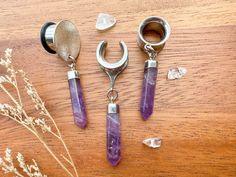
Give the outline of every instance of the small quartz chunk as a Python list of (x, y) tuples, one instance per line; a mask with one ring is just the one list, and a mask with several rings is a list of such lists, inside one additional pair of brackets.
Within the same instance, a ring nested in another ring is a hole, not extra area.
[(161, 138), (155, 137), (157, 138), (150, 138), (143, 140), (143, 144), (144, 144), (149, 147), (152, 148), (159, 148), (161, 145)]
[(102, 31), (112, 28), (116, 23), (116, 20), (114, 16), (107, 14), (103, 13), (99, 13), (97, 18), (96, 27), (97, 30)]
[(179, 67), (171, 69), (168, 71), (168, 73), (167, 77), (170, 81), (171, 80), (179, 79), (185, 75), (186, 75), (187, 71), (187, 69), (183, 67)]

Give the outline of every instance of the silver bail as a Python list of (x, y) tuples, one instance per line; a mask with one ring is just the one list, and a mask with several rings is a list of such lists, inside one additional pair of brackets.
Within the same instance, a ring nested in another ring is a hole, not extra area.
[(109, 103), (107, 107), (107, 113), (119, 113), (119, 105), (114, 103)]
[(75, 25), (71, 22), (67, 20), (64, 20), (57, 23), (52, 22), (48, 22), (43, 25), (41, 29), (40, 36), (42, 45), (47, 52), (54, 54), (59, 54), (57, 55), (68, 63), (75, 62), (79, 54), (80, 50), (80, 39), (79, 32)]
[(122, 58), (118, 61), (114, 63), (110, 63), (106, 61), (104, 57), (105, 53), (105, 49), (107, 45), (107, 42), (105, 41), (101, 41), (98, 46), (96, 52), (96, 54), (97, 60), (104, 72), (109, 76), (111, 83), (110, 88), (113, 88), (114, 86), (116, 77), (127, 67), (128, 63), (128, 49), (124, 41), (120, 41), (120, 46), (123, 52), (123, 54)]

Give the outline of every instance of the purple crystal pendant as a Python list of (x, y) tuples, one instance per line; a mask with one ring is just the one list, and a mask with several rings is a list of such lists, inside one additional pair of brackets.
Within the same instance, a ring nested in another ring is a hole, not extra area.
[(80, 52), (80, 39), (79, 32), (75, 25), (71, 22), (67, 20), (64, 20), (57, 23), (49, 22), (45, 23), (41, 29), (40, 36), (42, 45), (46, 51), (53, 54), (57, 54), (60, 58), (64, 60), (69, 67), (71, 71), (68, 71), (68, 80), (71, 100), (74, 119), (75, 124), (81, 128), (85, 128), (87, 124), (87, 121), (85, 105), (78, 71), (76, 69), (76, 62)]
[(107, 123), (107, 158), (109, 162), (110, 162), (112, 166), (116, 166), (119, 162), (121, 158), (120, 151), (120, 122), (119, 107), (117, 104), (111, 103), (109, 104), (108, 104)]
[(78, 71), (74, 70), (68, 72), (68, 78), (70, 94), (72, 106), (73, 113), (74, 119), (75, 124), (81, 128), (85, 128), (87, 124), (87, 121), (86, 110), (83, 95), (83, 94), (80, 82)]
[(123, 56), (120, 60), (115, 63), (109, 63), (105, 60), (104, 55), (105, 51), (104, 50), (107, 45), (107, 41), (101, 41), (98, 46), (96, 52), (97, 60), (100, 65), (102, 70), (109, 76), (110, 82), (110, 88), (107, 93), (107, 98), (108, 96), (109, 102), (107, 112), (107, 132), (106, 130), (107, 137), (107, 141), (106, 145), (107, 149), (107, 158), (111, 165), (114, 166), (118, 165), (121, 159), (121, 154), (120, 135), (120, 122), (119, 105), (115, 103), (115, 102), (118, 97), (118, 92), (114, 87), (117, 76), (127, 67), (128, 63), (128, 49), (126, 45), (122, 40), (120, 43), (120, 45), (123, 51)]
[[(146, 120), (152, 115), (154, 106), (154, 101), (156, 85), (157, 73), (158, 73), (157, 64), (156, 58), (160, 51), (164, 48), (165, 44), (169, 37), (171, 32), (171, 30), (170, 26), (166, 20), (161, 17), (155, 16), (150, 16), (143, 20), (140, 24), (138, 30), (138, 38), (137, 43), (140, 48), (149, 55), (149, 59), (145, 61), (144, 77), (142, 89), (142, 93), (140, 106), (140, 110), (143, 120)], [(152, 31), (153, 33), (153, 31), (160, 36), (160, 40), (154, 41), (150, 41), (145, 38), (145, 34), (147, 34)]]
[(150, 117), (153, 112), (154, 104), (155, 91), (156, 87), (157, 71), (157, 62), (154, 60), (150, 60), (150, 59), (145, 62), (144, 77), (142, 89), (142, 94), (141, 98), (140, 111), (142, 116), (144, 120), (146, 120)]

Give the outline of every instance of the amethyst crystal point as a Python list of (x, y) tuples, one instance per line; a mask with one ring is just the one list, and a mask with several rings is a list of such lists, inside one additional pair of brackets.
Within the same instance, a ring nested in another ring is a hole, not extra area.
[(143, 83), (141, 100), (140, 111), (144, 120), (147, 120), (153, 112), (154, 102), (155, 93), (157, 74), (157, 68), (156, 66), (157, 64), (155, 60), (148, 60), (146, 63), (144, 74), (144, 78)]
[[(86, 112), (85, 105), (83, 97), (82, 88), (81, 89), (80, 79), (78, 78), (71, 78), (69, 77), (69, 81), (68, 79), (70, 92), (72, 106), (74, 119), (75, 124), (81, 128), (85, 128), (87, 123)], [(69, 72), (68, 71), (68, 76), (69, 76)]]
[(119, 162), (121, 158), (120, 151), (120, 123), (119, 108), (117, 104), (111, 103), (108, 105), (107, 122), (107, 158), (111, 164), (112, 166), (116, 166)]

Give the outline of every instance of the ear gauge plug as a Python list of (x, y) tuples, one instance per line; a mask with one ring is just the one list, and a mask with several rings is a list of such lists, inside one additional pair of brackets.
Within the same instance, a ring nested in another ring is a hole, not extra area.
[(52, 54), (56, 54), (62, 59), (63, 59), (68, 66), (70, 70), (68, 72), (68, 80), (72, 106), (74, 119), (75, 124), (81, 128), (85, 128), (87, 124), (87, 118), (85, 105), (81, 86), (80, 81), (79, 73), (76, 69), (76, 62), (80, 52), (80, 39), (79, 32), (76, 27), (73, 23), (67, 20), (64, 20), (57, 23), (51, 22), (46, 23), (42, 26), (40, 36), (42, 45), (46, 51)]

